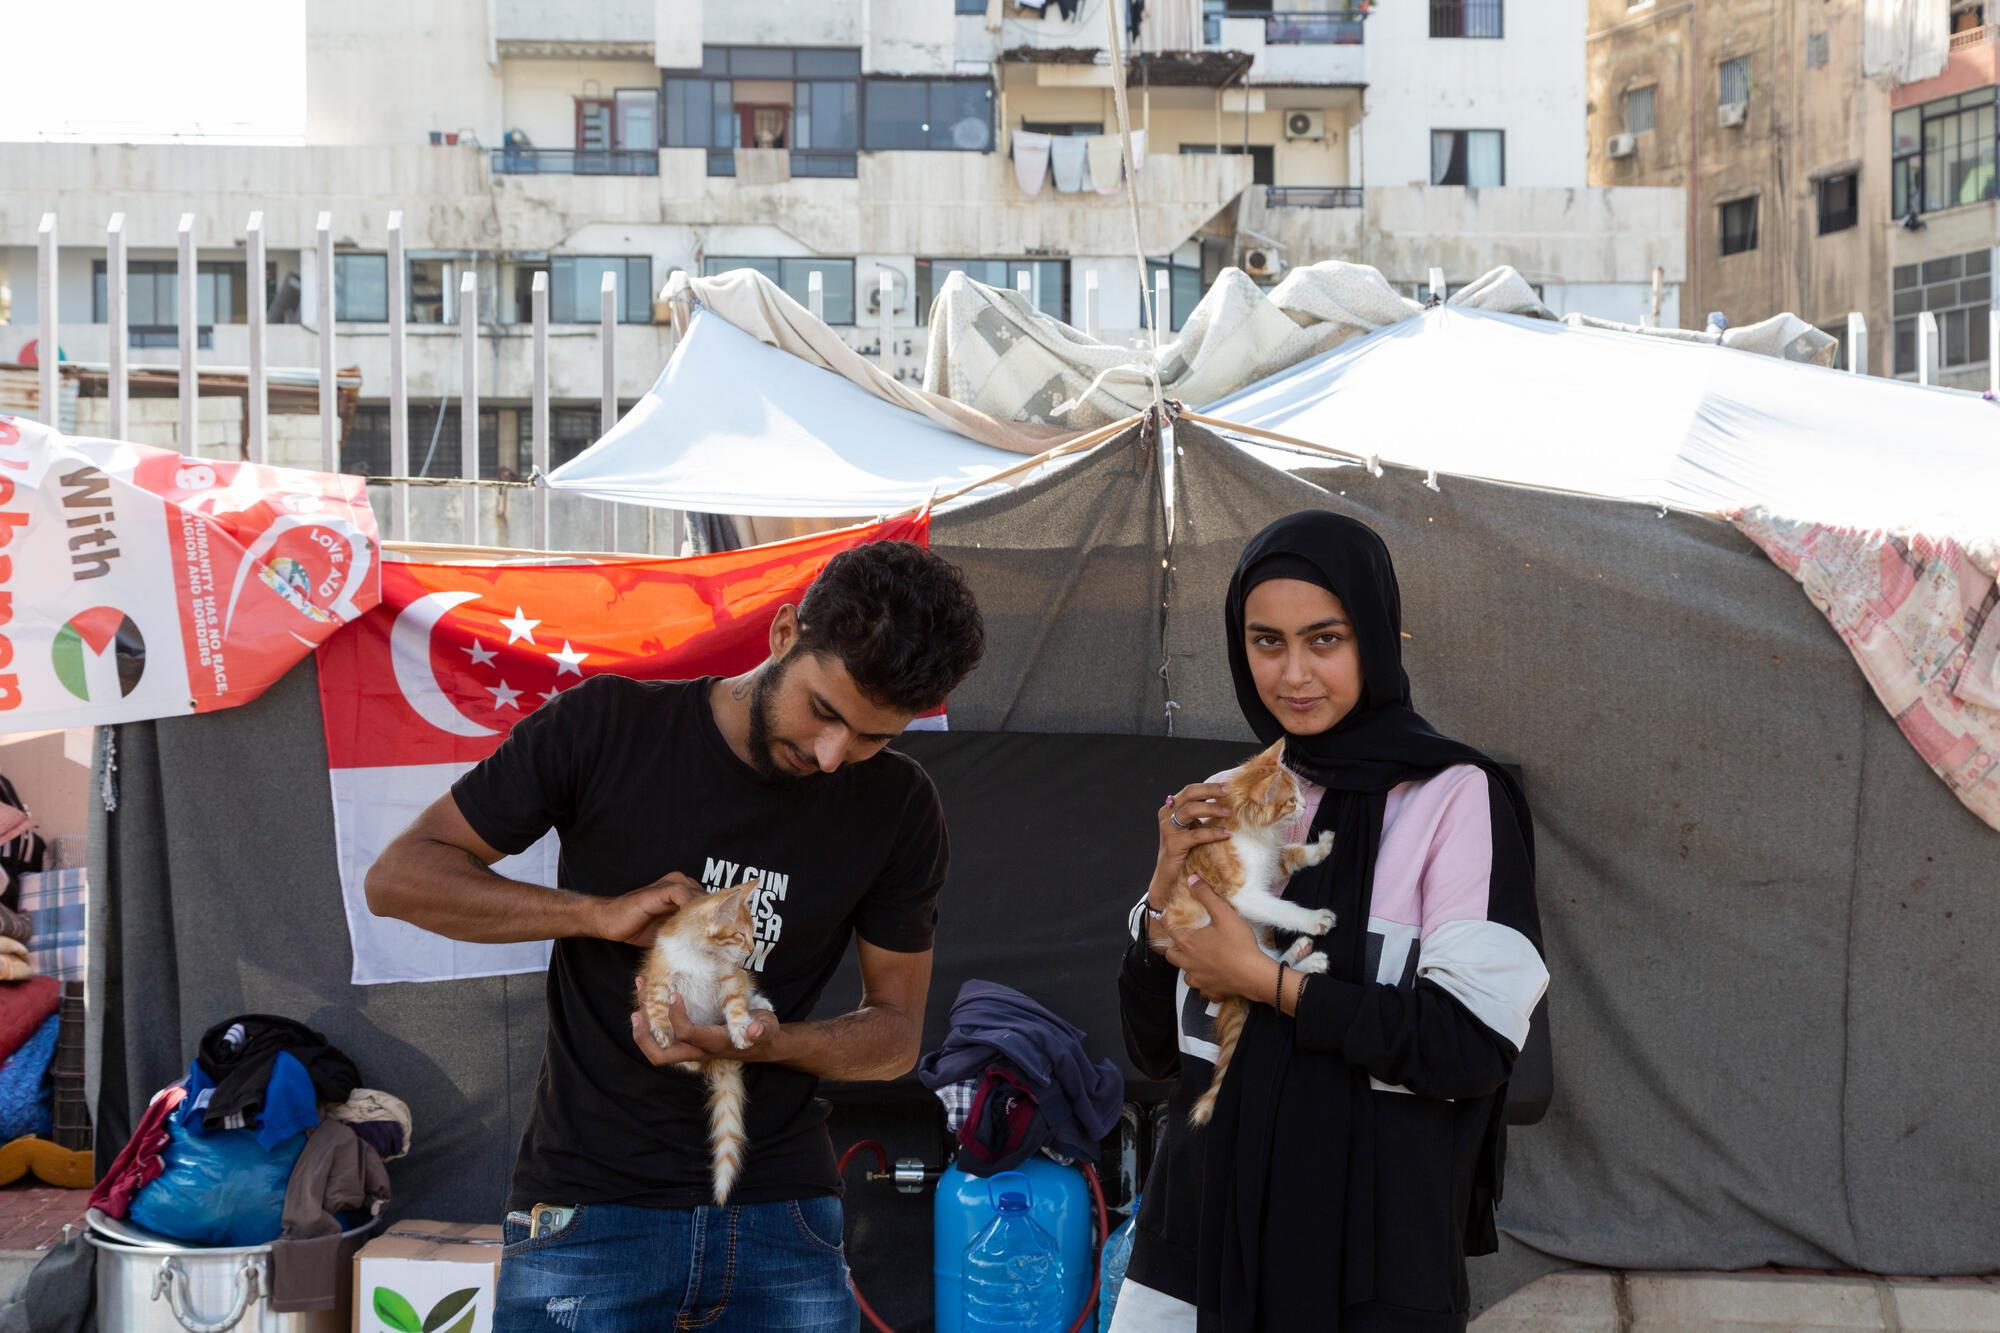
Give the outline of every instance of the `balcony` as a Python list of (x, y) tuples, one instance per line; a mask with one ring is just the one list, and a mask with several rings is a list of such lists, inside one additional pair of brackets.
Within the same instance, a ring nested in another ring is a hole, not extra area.
[(1238, 10), (1210, 11), (1205, 16), (1205, 43), (1212, 47), (1222, 44), (1224, 20), (1255, 20), (1263, 25), (1263, 45), (1360, 45), (1364, 39), (1364, 12), (1343, 6), (1321, 9), (1275, 10)]
[(558, 150), (517, 147), (490, 150), (491, 169), (495, 174), (534, 175), (658, 176), (658, 152), (646, 150)]
[(1272, 185), (1265, 188), (1265, 206), (1272, 208), (1284, 207), (1329, 209), (1340, 208), (1358, 209), (1364, 206), (1364, 194), (1361, 186), (1280, 186)]
[(1949, 51), (1955, 53), (1995, 41), (1996, 25), (1982, 25), (1953, 33), (1950, 38)]

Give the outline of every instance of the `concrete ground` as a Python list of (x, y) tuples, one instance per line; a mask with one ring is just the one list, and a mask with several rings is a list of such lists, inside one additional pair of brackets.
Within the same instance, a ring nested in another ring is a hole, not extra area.
[(13, 1291), (51, 1246), (61, 1241), (63, 1224), (74, 1224), (80, 1233), (89, 1195), (89, 1190), (61, 1190), (29, 1181), (0, 1189), (0, 1298)]
[(2000, 1276), (1951, 1278), (1885, 1277), (1856, 1273), (1815, 1273), (1798, 1270), (1756, 1270), (1742, 1273), (1564, 1272), (1541, 1277), (1486, 1311), (1470, 1327), (1477, 1333), (1562, 1333), (1607, 1330), (1638, 1333), (1677, 1333), (1719, 1329), (1884, 1330), (1893, 1333), (1957, 1333), (1968, 1330), (2000, 1330)]

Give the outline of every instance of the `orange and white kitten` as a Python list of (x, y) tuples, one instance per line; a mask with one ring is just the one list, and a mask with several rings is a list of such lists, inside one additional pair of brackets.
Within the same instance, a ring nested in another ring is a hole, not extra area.
[[(1282, 739), (1227, 777), (1222, 803), (1229, 810), (1231, 837), (1199, 846), (1188, 855), (1187, 867), (1256, 927), (1264, 951), (1278, 958), (1270, 933), (1275, 927), (1302, 935), (1281, 959), (1303, 973), (1323, 973), (1327, 967), (1326, 954), (1313, 952), (1311, 938), (1323, 935), (1335, 925), (1335, 913), (1287, 901), (1281, 895), (1288, 879), (1301, 868), (1320, 865), (1331, 852), (1334, 834), (1326, 830), (1312, 844), (1287, 844), (1283, 840), (1303, 806), (1298, 781), (1281, 763)], [(1217, 1051), (1211, 1083), (1190, 1111), (1190, 1122), (1198, 1127), (1209, 1120), (1248, 1012), (1249, 1002), (1240, 996), (1221, 999), (1215, 1025)], [(1184, 886), (1179, 888), (1164, 910), (1165, 923), (1183, 931), (1207, 926), (1210, 918)]]
[[(668, 1001), (678, 994), (689, 1022), (705, 1025), (724, 1024), (736, 1049), (748, 1048), (752, 1009), (769, 1009), (745, 968), (754, 948), (751, 894), (758, 884), (751, 882), (711, 893), (682, 907), (662, 928), (640, 972), (641, 1005), (653, 1038), (664, 1046), (673, 1044)], [(745, 1109), (747, 1100), (741, 1061), (721, 1058), (679, 1063), (678, 1068), (704, 1077), (710, 1090), (708, 1105), (715, 1203), (724, 1204), (742, 1169), (746, 1144)]]

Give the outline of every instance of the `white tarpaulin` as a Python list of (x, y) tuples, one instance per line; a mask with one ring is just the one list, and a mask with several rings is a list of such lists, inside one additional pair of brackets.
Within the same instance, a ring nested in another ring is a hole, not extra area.
[(1724, 514), (1752, 506), (1821, 523), (1986, 537), (2000, 527), (2000, 407), (1975, 394), (1859, 375), (1716, 347), (1444, 306), (1377, 332), (1208, 405), (1205, 415), (1420, 469)]
[(657, 382), (602, 440), (548, 475), (550, 487), (610, 500), (677, 509), (752, 516), (864, 517), (900, 511), (1023, 462), (1018, 453), (982, 445), (870, 393), (848, 379), (762, 342), (711, 312), (698, 309)]

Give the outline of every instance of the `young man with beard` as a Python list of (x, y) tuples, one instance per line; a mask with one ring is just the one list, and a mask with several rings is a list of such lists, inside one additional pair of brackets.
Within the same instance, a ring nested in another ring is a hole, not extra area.
[[(740, 678), (657, 683), (598, 675), (549, 700), (384, 852), (366, 879), (370, 909), (472, 943), (554, 939), (547, 985), (549, 1029), (541, 1074), (512, 1179), (495, 1325), (498, 1333), (557, 1327), (583, 1333), (665, 1328), (852, 1330), (859, 1316), (846, 1284), (839, 1182), (817, 1079), (889, 1080), (912, 1068), (918, 1053), (930, 974), (935, 902), (947, 865), (945, 826), (932, 783), (912, 759), (884, 748), (916, 715), (940, 704), (976, 664), (984, 645), (981, 618), (958, 570), (916, 545), (881, 542), (842, 552), (770, 629), (770, 659)], [(722, 1029), (676, 1022), (673, 1047), (661, 1048), (635, 1015), (634, 973), (663, 921), (694, 895), (757, 879), (755, 977), (773, 1011), (759, 1014), (750, 1049), (737, 1052)], [(727, 1206), (713, 1205), (703, 1081), (672, 1066), (713, 1054), (748, 1060), (748, 1160)], [(499, 877), (488, 867), (553, 830), (560, 835), (559, 889)], [(854, 1012), (804, 1022), (854, 935), (864, 991)]]

